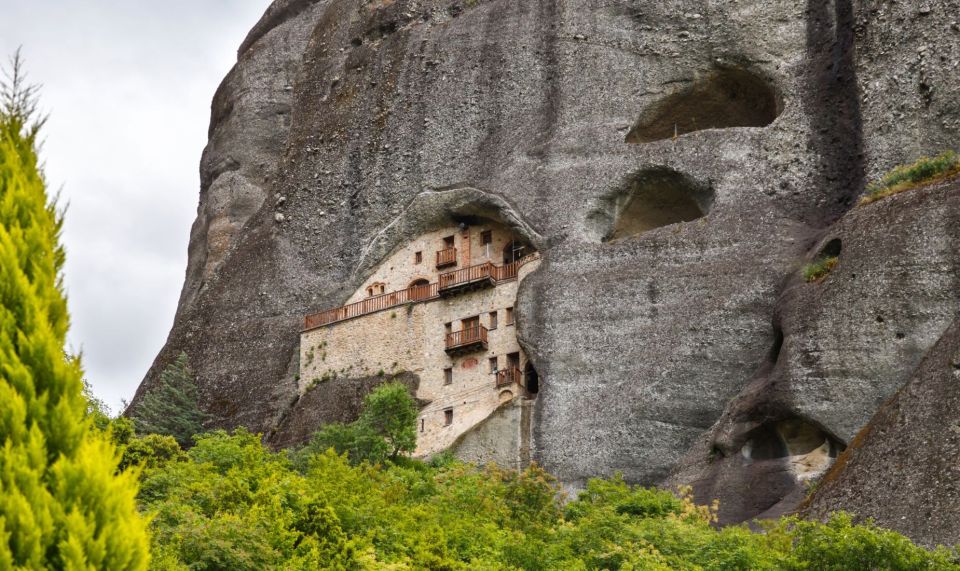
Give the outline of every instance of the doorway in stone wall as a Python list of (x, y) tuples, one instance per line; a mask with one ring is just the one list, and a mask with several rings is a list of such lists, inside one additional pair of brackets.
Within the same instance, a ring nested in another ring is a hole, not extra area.
[(528, 396), (531, 398), (535, 397), (539, 391), (539, 381), (540, 383), (539, 375), (532, 363), (528, 362), (524, 369), (524, 383)]
[(509, 264), (519, 260), (527, 254), (527, 246), (517, 240), (512, 240), (506, 244), (503, 250), (503, 264)]
[(417, 279), (408, 285), (408, 298), (412, 301), (416, 301), (425, 299), (429, 297), (429, 281), (426, 279)]

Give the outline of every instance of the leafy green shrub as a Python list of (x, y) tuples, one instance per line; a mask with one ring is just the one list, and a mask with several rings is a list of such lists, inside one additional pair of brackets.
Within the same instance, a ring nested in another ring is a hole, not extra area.
[(123, 449), (120, 465), (121, 470), (136, 466), (140, 466), (154, 468), (181, 457), (183, 452), (176, 440), (171, 436), (155, 434), (150, 434), (143, 437), (131, 439)]
[(324, 425), (319, 431), (315, 432), (307, 446), (301, 451), (294, 454), (294, 461), (299, 468), (303, 470), (307, 468), (306, 458), (329, 449), (333, 450), (338, 454), (345, 454), (353, 463), (358, 464), (362, 462), (379, 463), (386, 460), (390, 451), (389, 446), (384, 438), (374, 432), (370, 427), (355, 422), (350, 424), (334, 423)]
[(408, 459), (379, 464), (354, 464), (329, 449), (308, 454), (305, 471), (296, 471), (285, 454), (266, 451), (257, 437), (242, 430), (230, 435), (220, 431), (204, 435), (183, 459), (146, 470), (140, 498), (146, 510), (153, 515), (154, 550), (161, 569), (241, 569), (355, 569), (548, 570), (627, 569), (728, 571), (841, 569), (930, 570), (957, 569), (946, 551), (928, 552), (896, 534), (867, 525), (856, 526), (843, 514), (826, 524), (788, 519), (768, 523), (762, 534), (743, 526), (715, 527), (717, 506), (695, 506), (687, 489), (678, 496), (666, 491), (629, 485), (620, 477), (591, 480), (579, 497), (561, 508), (562, 496), (553, 478), (535, 465), (519, 473), (490, 465), (483, 468), (448, 460), (434, 466)]
[(869, 185), (866, 190), (866, 195), (861, 199), (860, 204), (868, 204), (882, 198), (908, 190), (924, 184), (943, 179), (960, 173), (960, 158), (954, 151), (947, 151), (935, 157), (922, 157), (912, 164), (897, 167), (878, 181)]
[(793, 568), (814, 569), (825, 571), (844, 571), (852, 569), (912, 570), (943, 570), (960, 568), (945, 549), (931, 552), (912, 544), (909, 539), (897, 533), (879, 528), (869, 522), (864, 525), (854, 525), (849, 514), (840, 513), (835, 515), (825, 524), (807, 521), (793, 521), (794, 553), (798, 561), (802, 561), (805, 566)]
[(362, 411), (357, 422), (385, 440), (389, 448), (389, 457), (394, 460), (402, 453), (412, 452), (416, 446), (416, 430), (417, 406), (406, 386), (398, 382), (391, 382), (379, 386), (365, 397)]
[(200, 407), (198, 401), (199, 389), (188, 364), (188, 356), (184, 353), (180, 353), (174, 362), (169, 365), (161, 374), (157, 384), (144, 395), (140, 403), (131, 411), (139, 434), (162, 434), (174, 437), (181, 447), (186, 448), (192, 445), (194, 436), (202, 432), (204, 423), (209, 417)]
[(381, 384), (365, 397), (363, 407), (358, 420), (349, 424), (335, 423), (326, 425), (314, 434), (307, 446), (300, 451), (290, 454), (294, 463), (301, 471), (307, 468), (307, 457), (331, 449), (340, 454), (345, 454), (355, 465), (362, 462), (379, 463), (388, 460), (397, 460), (401, 454), (412, 452), (416, 446), (416, 426), (417, 410), (415, 402), (404, 385), (397, 382)]
[(37, 155), (37, 137), (43, 121), (35, 119), (36, 89), (25, 84), (18, 54), (9, 77), (0, 90), (0, 420), (0, 569), (146, 569), (149, 560), (145, 521), (136, 513), (136, 474), (117, 472), (117, 453), (104, 428), (104, 418), (96, 415), (97, 404), (84, 400), (80, 360), (67, 358), (63, 349), (69, 322), (66, 303), (62, 290), (62, 272), (65, 256), (59, 240), (62, 221), (47, 194)]

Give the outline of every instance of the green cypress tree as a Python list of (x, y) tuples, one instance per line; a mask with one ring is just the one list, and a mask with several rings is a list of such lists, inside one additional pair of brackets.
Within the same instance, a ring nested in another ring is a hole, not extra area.
[(193, 435), (203, 432), (203, 424), (208, 417), (201, 409), (198, 402), (199, 388), (189, 367), (187, 354), (182, 351), (175, 361), (163, 370), (156, 386), (146, 393), (132, 413), (138, 433), (168, 435), (174, 437), (182, 448), (187, 448), (193, 444)]
[(148, 562), (148, 543), (144, 520), (136, 513), (136, 473), (117, 474), (118, 454), (106, 435), (92, 427), (86, 411), (79, 360), (67, 358), (63, 348), (68, 327), (68, 313), (62, 287), (63, 250), (59, 243), (61, 220), (54, 204), (47, 199), (45, 182), (37, 160), (37, 134), (43, 122), (36, 115), (36, 87), (25, 84), (18, 53), (0, 91), (0, 442), (0, 569), (146, 569)]

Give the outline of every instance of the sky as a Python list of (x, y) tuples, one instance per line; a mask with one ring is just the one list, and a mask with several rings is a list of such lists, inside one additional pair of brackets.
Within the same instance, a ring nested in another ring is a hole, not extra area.
[(61, 190), (61, 201), (67, 205), (63, 241), (67, 251), (65, 282), (72, 319), (67, 348), (82, 353), (84, 369), (95, 394), (118, 413), (122, 399), (130, 399), (170, 331), (185, 273), (189, 232), (198, 205), (200, 156), (207, 139), (211, 100), (218, 84), (236, 61), (236, 49), (271, 2), (261, 0), (0, 0), (0, 50), (5, 68), (9, 57), (20, 46), (30, 81), (41, 85), (41, 106), (49, 115), (41, 154), (51, 191)]

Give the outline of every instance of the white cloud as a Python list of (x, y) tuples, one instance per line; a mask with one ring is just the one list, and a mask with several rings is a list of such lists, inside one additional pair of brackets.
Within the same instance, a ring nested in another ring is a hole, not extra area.
[(199, 187), (198, 165), (208, 128), (210, 101), (218, 84), (236, 60), (236, 48), (269, 4), (268, 0), (169, 0), (165, 2), (126, 1), (2, 0), (0, 26), (0, 55), (9, 56), (21, 45), (31, 81), (42, 84), (41, 105), (50, 112), (42, 154), (51, 188), (63, 187), (62, 198), (70, 203), (63, 236), (67, 251), (66, 283), (73, 322), (69, 338), (71, 347), (83, 350), (86, 373), (97, 395), (115, 408), (132, 394), (169, 332), (184, 275), (190, 224), (195, 216)]

